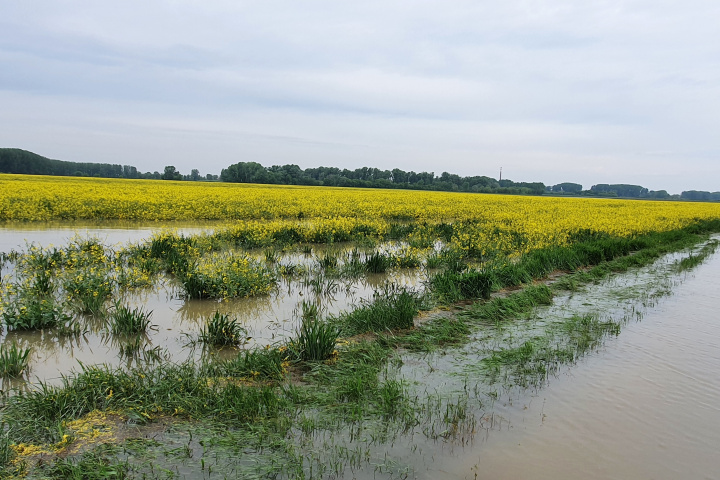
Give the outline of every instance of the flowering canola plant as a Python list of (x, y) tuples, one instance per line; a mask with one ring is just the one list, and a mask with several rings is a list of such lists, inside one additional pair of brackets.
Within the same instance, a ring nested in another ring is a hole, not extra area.
[(538, 197), (443, 192), (215, 183), (11, 175), (0, 175), (0, 221), (42, 221), (62, 219), (115, 220), (220, 220), (229, 222), (224, 234), (238, 244), (249, 246), (264, 246), (280, 243), (312, 242), (325, 243), (353, 240), (363, 236), (384, 237), (394, 224), (411, 223), (416, 226), (409, 235), (410, 240), (434, 235), (424, 231), (424, 225), (453, 224), (452, 242), (456, 248), (476, 257), (488, 252), (523, 253), (537, 248), (567, 244), (580, 233), (599, 233), (624, 237), (655, 231), (665, 231), (684, 227), (697, 221), (720, 218), (720, 205), (713, 203), (665, 202), (634, 200)]

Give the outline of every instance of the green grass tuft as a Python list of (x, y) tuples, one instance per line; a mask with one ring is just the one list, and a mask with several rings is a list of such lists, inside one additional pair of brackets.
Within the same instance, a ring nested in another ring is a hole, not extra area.
[(216, 311), (214, 315), (202, 329), (199, 338), (201, 342), (216, 346), (237, 345), (245, 343), (248, 338), (247, 330), (238, 322), (236, 318), (232, 318), (227, 314), (222, 314)]
[(150, 319), (152, 311), (146, 312), (140, 307), (132, 309), (119, 303), (115, 303), (114, 307), (109, 317), (109, 323), (113, 334), (118, 334), (131, 335), (146, 332), (150, 325)]
[(19, 377), (27, 369), (29, 361), (30, 348), (25, 349), (19, 346), (16, 342), (12, 342), (8, 348), (7, 344), (0, 347), (0, 376), (5, 377)]

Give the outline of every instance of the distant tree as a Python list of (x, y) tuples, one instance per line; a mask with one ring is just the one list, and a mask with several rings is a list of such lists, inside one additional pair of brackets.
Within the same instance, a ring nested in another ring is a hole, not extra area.
[(582, 185), (575, 183), (568, 182), (564, 182), (553, 186), (552, 191), (556, 193), (580, 193), (582, 190)]
[(665, 190), (661, 190), (657, 191), (649, 191), (647, 195), (646, 194), (646, 198), (655, 199), (667, 199), (671, 198), (671, 195)]
[(163, 173), (161, 178), (164, 180), (182, 180), (182, 175), (177, 171), (175, 166), (166, 166)]
[(196, 181), (200, 180), (200, 174), (198, 169), (193, 169), (191, 170), (190, 179), (192, 181)]

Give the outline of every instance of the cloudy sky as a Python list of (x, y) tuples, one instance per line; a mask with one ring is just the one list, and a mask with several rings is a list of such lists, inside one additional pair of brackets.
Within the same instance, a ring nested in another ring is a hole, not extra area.
[(719, 191), (720, 185), (720, 3), (715, 0), (582, 0), (468, 0), (262, 1), (126, 0), (119, 2), (44, 0), (0, 0), (0, 146), (21, 148), (61, 160), (130, 164), (143, 171), (159, 171), (172, 164), (183, 174), (196, 167), (205, 175), (240, 161), (255, 161), (264, 165), (335, 166), (352, 169), (364, 166), (497, 177), (502, 166), (503, 177), (518, 181), (577, 182), (588, 188), (595, 183), (632, 183), (676, 193), (691, 189)]

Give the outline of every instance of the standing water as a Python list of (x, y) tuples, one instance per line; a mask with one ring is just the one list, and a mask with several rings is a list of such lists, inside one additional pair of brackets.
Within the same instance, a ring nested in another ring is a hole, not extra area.
[(607, 341), (604, 348), (550, 381), (547, 387), (513, 400), (511, 405), (496, 405), (502, 412), (505, 422), (461, 453), (459, 458), (429, 475), (437, 478), (480, 479), (709, 479), (720, 479), (720, 294), (720, 255), (715, 255), (673, 286), (671, 295), (646, 311), (640, 321), (632, 321), (624, 327), (621, 334)]

